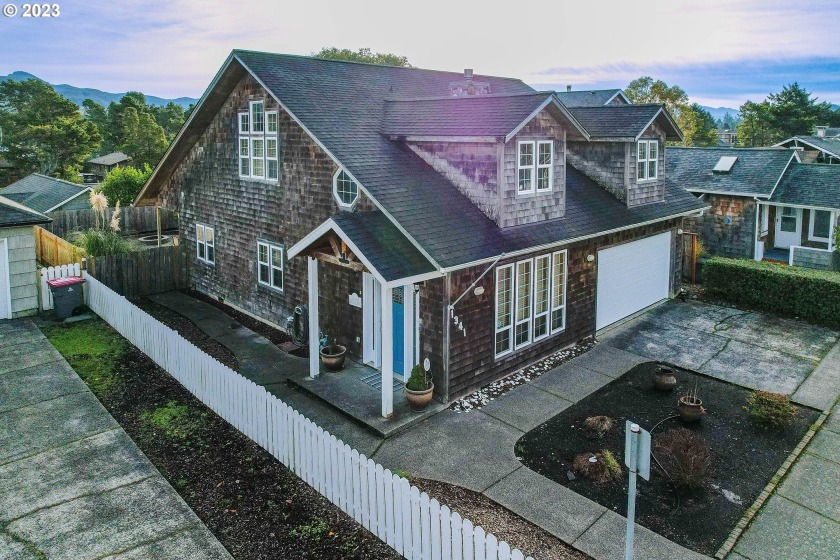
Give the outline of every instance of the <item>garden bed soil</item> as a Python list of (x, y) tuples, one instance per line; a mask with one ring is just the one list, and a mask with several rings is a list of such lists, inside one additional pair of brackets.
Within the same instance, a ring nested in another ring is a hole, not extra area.
[[(171, 377), (99, 319), (62, 326), (45, 327), (44, 332), (88, 384), (106, 408), (205, 524), (234, 557), (241, 560), (312, 559), (399, 559), (398, 554), (328, 501), (269, 454), (206, 407)], [(150, 415), (157, 418), (158, 425), (149, 421)], [(178, 410), (177, 418), (167, 414)]]
[(542, 529), (510, 511), (484, 495), (447, 483), (411, 477), (411, 482), (431, 497), (453, 508), (463, 517), (467, 518), (477, 526), (492, 534), (536, 560), (587, 560), (592, 557), (579, 551)]
[[(627, 473), (624, 463), (625, 420), (630, 419), (649, 431), (666, 418), (677, 414), (676, 403), (678, 397), (696, 390), (708, 412), (698, 424), (687, 425), (676, 419), (666, 420), (652, 432), (653, 442), (670, 428), (681, 426), (696, 431), (710, 446), (712, 457), (711, 480), (700, 491), (676, 493), (673, 486), (657, 467), (652, 464), (650, 482), (639, 479), (635, 518), (638, 523), (688, 548), (710, 555), (715, 553), (738, 521), (755, 500), (819, 415), (818, 411), (805, 407), (797, 407), (798, 414), (792, 424), (780, 431), (770, 431), (756, 426), (743, 409), (750, 390), (697, 373), (675, 368), (678, 381), (677, 389), (670, 393), (655, 391), (652, 378), (658, 364), (650, 362), (640, 365), (523, 436), (516, 445), (517, 456), (531, 469), (616, 512), (626, 516)], [(603, 484), (592, 483), (576, 473), (571, 481), (569, 476), (574, 458), (579, 454), (599, 452), (604, 449), (610, 449), (624, 470), (620, 480)], [(614, 420), (614, 427), (601, 439), (590, 439), (583, 428), (585, 418), (604, 414)]]
[(308, 358), (308, 347), (298, 347), (290, 351), (288, 349), (290, 344), (293, 343), (291, 336), (285, 332), (227, 305), (215, 298), (192, 289), (181, 291), (191, 297), (212, 305), (227, 314), (240, 324), (253, 331), (263, 336), (280, 349), (293, 355), (300, 357)]
[(232, 351), (208, 335), (187, 318), (177, 312), (156, 303), (146, 298), (132, 300), (132, 303), (156, 319), (175, 331), (203, 351), (221, 363), (238, 372), (238, 362)]

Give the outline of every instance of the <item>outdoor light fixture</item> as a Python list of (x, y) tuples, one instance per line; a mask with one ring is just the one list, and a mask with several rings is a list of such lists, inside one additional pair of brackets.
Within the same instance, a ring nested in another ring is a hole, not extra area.
[(592, 262), (595, 260), (595, 256), (591, 254), (588, 254), (586, 258), (587, 262)]
[(684, 230), (682, 229), (678, 229), (677, 232), (678, 235), (682, 235), (684, 234)]

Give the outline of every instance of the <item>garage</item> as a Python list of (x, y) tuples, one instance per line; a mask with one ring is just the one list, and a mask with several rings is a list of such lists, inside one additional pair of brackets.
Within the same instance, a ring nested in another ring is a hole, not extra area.
[(666, 298), (669, 296), (671, 261), (671, 231), (598, 251), (597, 296), (596, 329), (601, 329)]

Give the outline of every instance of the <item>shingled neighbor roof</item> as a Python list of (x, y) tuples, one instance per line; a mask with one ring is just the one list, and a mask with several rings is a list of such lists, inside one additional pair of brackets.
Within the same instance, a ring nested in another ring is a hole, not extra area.
[[(603, 213), (597, 208), (589, 208), (585, 218), (572, 212), (573, 219), (552, 220), (552, 224), (514, 228), (503, 231), (452, 184), (417, 155), (404, 142), (394, 141), (383, 133), (387, 103), (396, 98), (423, 98), (449, 96), (451, 83), (463, 81), (463, 74), (327, 60), (296, 56), (235, 50), (203, 97), (136, 201), (140, 204), (149, 204), (155, 199), (166, 179), (198, 139), (239, 81), (250, 72), (337, 162), (345, 168), (375, 202), (382, 212), (433, 265), (442, 268), (459, 267), (477, 259), (494, 258), (499, 252), (559, 241), (570, 235), (591, 235), (702, 208), (703, 204), (684, 191), (672, 193), (668, 202), (630, 209), (592, 182), (588, 200), (600, 200), (609, 211)], [(523, 99), (540, 98), (534, 90), (519, 80), (475, 75), (472, 79), (489, 84), (491, 96), (523, 94)], [(568, 193), (568, 208), (574, 208)]]
[(556, 94), (560, 101), (566, 106), (570, 108), (575, 107), (590, 107), (603, 106), (610, 102), (617, 96), (624, 101), (626, 100), (621, 89), (609, 89), (605, 90), (591, 90), (569, 91), (557, 91)]
[(387, 100), (385, 107), (385, 116), (382, 128), (383, 133), (390, 136), (463, 136), (481, 136), (504, 137), (523, 123), (553, 97), (552, 92), (533, 92), (509, 95), (452, 96), (421, 99)]
[(129, 156), (121, 152), (113, 152), (105, 155), (90, 159), (88, 162), (93, 164), (109, 166), (128, 161), (131, 159)]
[(787, 171), (769, 201), (774, 203), (807, 206), (828, 209), (840, 209), (840, 165), (832, 164), (802, 164), (793, 162)]
[[(666, 180), (694, 193), (709, 193), (745, 196), (769, 197), (773, 191), (794, 156), (793, 150), (778, 148), (730, 148), (726, 147), (698, 148), (666, 147)], [(729, 172), (722, 173), (712, 171), (722, 157), (738, 157)]]
[(0, 227), (10, 227), (41, 224), (51, 222), (51, 218), (30, 209), (10, 199), (0, 196)]
[(661, 104), (641, 104), (639, 105), (616, 105), (593, 107), (575, 107), (569, 109), (572, 114), (589, 133), (592, 140), (610, 140), (637, 139), (655, 119), (665, 128), (668, 139), (681, 140), (682, 135), (674, 121)]
[(840, 137), (797, 136), (786, 140), (776, 145), (790, 147), (797, 145), (805, 144), (827, 153), (836, 158), (840, 158)]
[(35, 173), (23, 178), (0, 190), (0, 195), (4, 196), (38, 212), (44, 213), (49, 212), (69, 201), (90, 191), (90, 187)]

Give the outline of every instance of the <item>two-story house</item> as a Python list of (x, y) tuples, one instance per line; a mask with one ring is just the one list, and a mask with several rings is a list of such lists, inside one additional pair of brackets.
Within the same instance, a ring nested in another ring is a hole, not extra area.
[(324, 332), (348, 347), (353, 358), (381, 372), (381, 414), (388, 417), (393, 409), (392, 379), (405, 377), (413, 365), (429, 358), (437, 398), (446, 403), (668, 297), (679, 289), (682, 217), (700, 212), (705, 205), (680, 187), (668, 186), (664, 142), (681, 134), (663, 106), (610, 103), (599, 95), (595, 106), (567, 106), (555, 92), (538, 92), (516, 79), (383, 66), (236, 50), (231, 53), (137, 199), (139, 205), (160, 205), (178, 210), (182, 238), (193, 256), (189, 276), (194, 287), (264, 320), (281, 326), (299, 303), (309, 306), (310, 376), (318, 378), (317, 333)]

